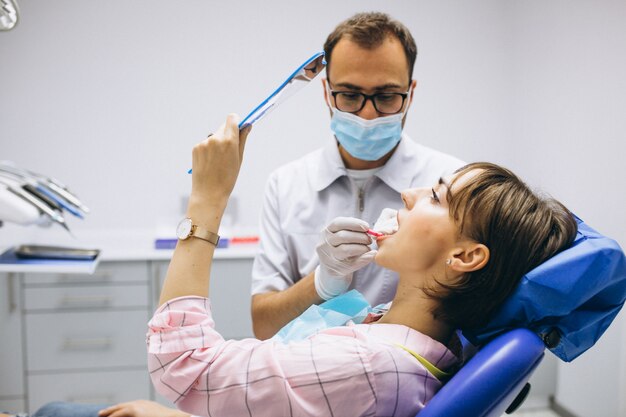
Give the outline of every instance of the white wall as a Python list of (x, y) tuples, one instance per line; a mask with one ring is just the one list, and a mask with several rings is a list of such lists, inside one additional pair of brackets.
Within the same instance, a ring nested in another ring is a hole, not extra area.
[[(626, 166), (623, 162), (626, 98), (626, 1), (562, 1), (516, 1), (510, 11), (513, 18), (513, 108), (510, 152), (516, 155), (512, 166), (532, 183), (549, 191), (595, 228), (617, 239), (622, 247), (626, 247), (625, 192)], [(580, 417), (607, 417), (626, 416), (623, 397), (626, 390), (626, 364), (624, 360), (626, 320), (623, 313), (594, 348), (570, 364), (559, 363), (556, 400)]]
[[(419, 52), (415, 73), (419, 88), (405, 129), (415, 140), (469, 160), (490, 160), (508, 165), (533, 184), (552, 193), (593, 226), (626, 245), (624, 144), (626, 93), (626, 2), (617, 0), (427, 1), (320, 0), (309, 4), (285, 0), (267, 2), (169, 1), (21, 0), (22, 21), (15, 30), (0, 34), (0, 158), (57, 177), (70, 185), (93, 210), (85, 221), (69, 220), (78, 238), (93, 232), (140, 231), (147, 234), (172, 229), (181, 214), (180, 199), (189, 192), (190, 147), (221, 123), (227, 112), (247, 113), (305, 58), (320, 49), (327, 33), (341, 20), (360, 10), (387, 11), (407, 24), (417, 40)], [(249, 139), (244, 166), (235, 193), (239, 208), (238, 223), (249, 228), (256, 225), (264, 182), (270, 170), (324, 144), (328, 138), (328, 117), (318, 82), (294, 97), (255, 128)], [(572, 364), (559, 368), (557, 400), (582, 416), (602, 416), (625, 406), (622, 394), (626, 388), (626, 361), (620, 359), (626, 346), (626, 320), (622, 317), (595, 349)], [(0, 243), (32, 240), (71, 241), (58, 229), (25, 228), (7, 225), (0, 230)]]
[[(228, 112), (247, 113), (305, 58), (321, 48), (326, 36), (338, 22), (358, 11), (380, 9), (404, 20), (417, 38), (419, 53), (415, 74), (419, 85), (406, 128), (415, 139), (467, 159), (496, 159), (501, 138), (509, 136), (508, 82), (506, 68), (506, 22), (501, 19), (504, 10), (499, 1), (485, 1), (470, 5), (464, 2), (389, 2), (324, 0), (304, 5), (292, 1), (252, 2), (186, 1), (178, 4), (163, 0), (123, 2), (22, 0), (22, 20), (17, 28), (0, 36), (3, 87), (0, 99), (0, 157), (64, 180), (93, 210), (86, 221), (70, 222), (79, 237), (85, 229), (154, 229), (166, 224), (171, 229), (180, 216), (180, 197), (189, 192), (190, 177), (185, 173), (190, 165), (190, 147), (219, 126)], [(328, 116), (319, 82), (313, 83), (256, 127), (248, 143), (246, 159), (236, 191), (241, 225), (256, 226), (265, 178), (275, 168), (329, 141)], [(35, 229), (19, 229), (20, 234), (42, 232)]]

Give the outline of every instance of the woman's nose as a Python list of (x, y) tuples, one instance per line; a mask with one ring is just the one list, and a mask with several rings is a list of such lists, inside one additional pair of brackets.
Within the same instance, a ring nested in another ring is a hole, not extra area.
[(402, 199), (406, 207), (406, 208), (410, 210), (415, 204), (416, 201), (419, 196), (421, 189), (417, 188), (413, 188), (415, 189), (410, 189), (402, 191), (401, 194)]

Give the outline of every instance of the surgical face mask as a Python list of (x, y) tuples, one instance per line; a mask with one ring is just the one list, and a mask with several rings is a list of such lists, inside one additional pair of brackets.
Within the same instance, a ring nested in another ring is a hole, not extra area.
[(334, 108), (331, 120), (331, 129), (342, 147), (350, 154), (356, 158), (368, 161), (374, 161), (381, 158), (395, 147), (401, 138), (402, 128), (402, 120), (404, 116), (404, 112), (392, 115), (369, 120), (364, 119), (354, 114), (340, 111)]

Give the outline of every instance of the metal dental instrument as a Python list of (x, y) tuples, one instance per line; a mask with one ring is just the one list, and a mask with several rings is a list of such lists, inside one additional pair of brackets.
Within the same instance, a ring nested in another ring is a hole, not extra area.
[(58, 204), (55, 200), (49, 197), (43, 193), (39, 191), (38, 187), (37, 187), (27, 183), (22, 185), (22, 189), (36, 197), (55, 211), (62, 212), (62, 206)]
[(43, 182), (30, 176), (26, 176), (16, 170), (5, 170), (0, 167), (0, 177), (4, 177), (21, 183), (21, 187), (41, 200), (50, 207), (60, 212), (67, 210), (72, 214), (80, 218), (84, 218), (79, 209), (68, 202), (63, 198), (55, 193)]
[(39, 199), (22, 188), (13, 181), (8, 180), (6, 177), (0, 177), (0, 182), (6, 186), (8, 191), (9, 191), (33, 205), (43, 213), (47, 215), (50, 219), (59, 224), (71, 233), (69, 228), (66, 223), (64, 218), (61, 213), (51, 208)]
[(24, 177), (16, 173), (4, 170), (0, 170), (0, 179), (2, 178), (6, 179), (12, 182), (14, 186), (18, 187), (18, 186), (39, 199), (49, 207), (60, 212), (62, 211), (62, 207), (53, 200), (47, 196), (42, 194), (38, 189), (39, 183), (31, 178), (29, 177)]
[[(18, 168), (5, 162), (0, 162), (0, 171), (12, 174), (26, 181), (28, 180), (37, 182), (36, 186), (39, 188), (42, 187), (46, 187), (48, 192), (41, 191), (47, 194), (54, 193), (58, 195), (55, 199), (59, 204), (63, 205), (63, 202), (58, 201), (60, 198), (64, 199), (67, 204), (72, 205), (67, 210), (71, 213), (79, 217), (84, 217), (80, 214), (76, 213), (77, 209), (85, 213), (89, 213), (89, 208), (84, 205), (68, 188), (59, 181), (53, 178), (49, 177), (27, 170)], [(52, 198), (49, 194), (48, 197)]]
[[(318, 52), (308, 59), (301, 65), (275, 90), (242, 120), (239, 125), (239, 129), (252, 125), (266, 116), (279, 105), (305, 86), (318, 75), (321, 73), (326, 66), (326, 62), (324, 58), (324, 52)], [(192, 172), (191, 168), (188, 173)]]
[(60, 198), (58, 194), (52, 191), (47, 187), (45, 185), (39, 184), (36, 188), (40, 193), (51, 199), (56, 203), (63, 209), (69, 212), (75, 216), (80, 218), (84, 218), (83, 213), (75, 206), (67, 201), (63, 198)]
[(68, 189), (61, 185), (52, 178), (48, 178), (48, 187), (55, 192), (65, 199), (70, 203), (79, 208), (83, 213), (89, 213), (89, 208), (82, 203), (75, 195), (71, 193)]
[(24, 225), (36, 224), (40, 222), (42, 214), (37, 208), (22, 198), (9, 191), (7, 186), (1, 183), (0, 184), (0, 217), (1, 221), (8, 221), (19, 224)]

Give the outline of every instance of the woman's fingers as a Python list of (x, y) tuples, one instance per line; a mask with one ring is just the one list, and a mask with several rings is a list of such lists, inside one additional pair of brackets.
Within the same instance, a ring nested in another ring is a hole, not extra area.
[(209, 137), (194, 147), (192, 154), (192, 194), (197, 200), (214, 201), (221, 204), (228, 198), (235, 184), (240, 169), (244, 147), (249, 128), (239, 131), (239, 115), (229, 113), (224, 124)]
[(252, 125), (248, 125), (239, 131), (239, 147), (241, 161), (243, 159), (243, 155), (247, 138), (252, 128)]
[(227, 117), (224, 129), (224, 133), (225, 133), (227, 138), (236, 138), (239, 133), (239, 127), (238, 129), (239, 120), (239, 116), (234, 113), (230, 113)]
[(99, 411), (98, 414), (101, 417), (107, 417), (112, 415), (120, 406), (120, 404), (117, 404), (106, 408)]

